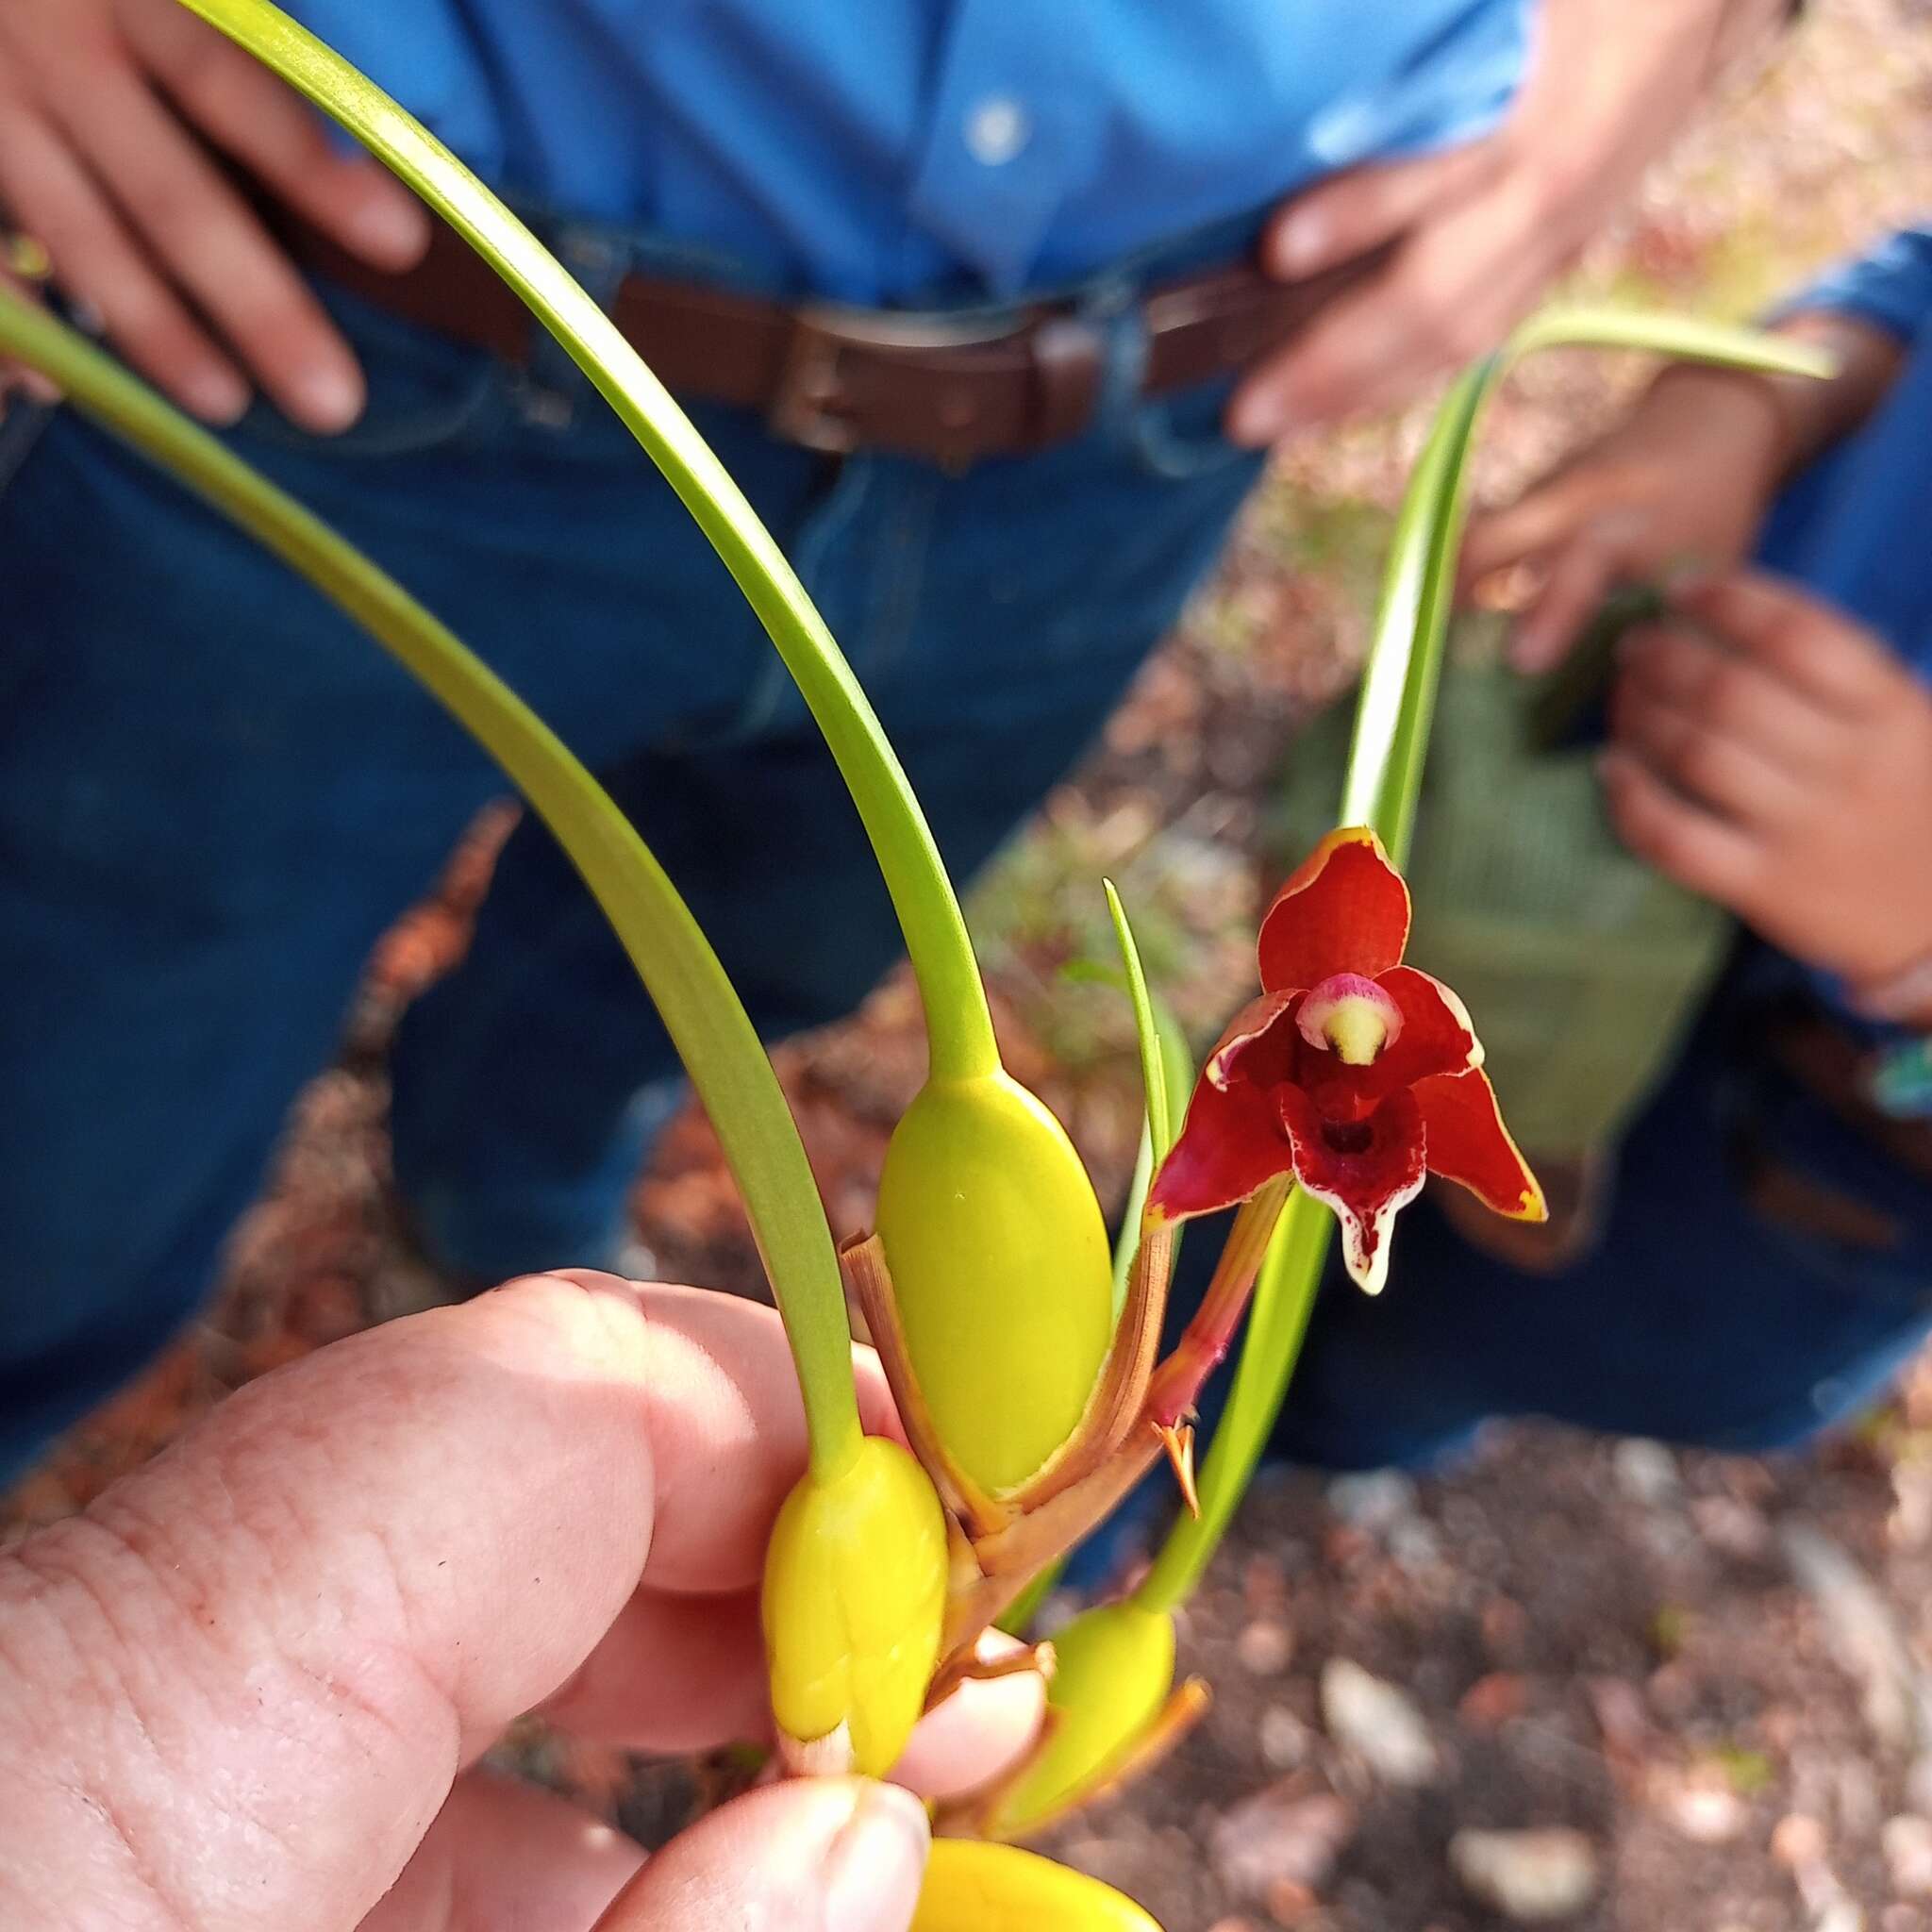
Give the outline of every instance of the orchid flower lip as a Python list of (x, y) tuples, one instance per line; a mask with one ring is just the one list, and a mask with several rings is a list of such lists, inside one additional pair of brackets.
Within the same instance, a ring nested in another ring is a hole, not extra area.
[(1339, 1154), (1358, 1154), (1366, 1151), (1374, 1142), (1374, 1126), (1368, 1120), (1345, 1121), (1324, 1117), (1321, 1123), (1322, 1138), (1331, 1150)]

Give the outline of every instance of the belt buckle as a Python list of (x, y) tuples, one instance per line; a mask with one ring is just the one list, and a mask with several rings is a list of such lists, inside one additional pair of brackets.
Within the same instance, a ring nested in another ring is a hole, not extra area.
[(1009, 339), (1023, 332), (1010, 311), (987, 314), (873, 310), (827, 304), (808, 304), (791, 310), (791, 333), (766, 420), (769, 429), (781, 440), (826, 455), (849, 456), (864, 446), (867, 436), (845, 387), (844, 373), (851, 358), (873, 354), (889, 359), (895, 355), (971, 347)]

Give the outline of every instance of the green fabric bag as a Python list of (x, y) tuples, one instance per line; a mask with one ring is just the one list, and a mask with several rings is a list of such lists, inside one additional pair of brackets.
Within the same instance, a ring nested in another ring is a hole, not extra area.
[[(1550, 749), (1567, 712), (1602, 681), (1614, 638), (1634, 614), (1627, 609), (1607, 617), (1566, 670), (1541, 681), (1523, 678), (1502, 661), (1503, 624), (1487, 616), (1459, 619), (1443, 674), (1409, 867), (1415, 916), (1408, 959), (1453, 987), (1468, 1005), (1511, 1132), (1527, 1153), (1544, 1159), (1580, 1158), (1613, 1142), (1670, 1068), (1724, 959), (1733, 927), (1729, 915), (1638, 861), (1615, 839), (1603, 809), (1591, 750)], [(1329, 829), (1347, 751), (1353, 706), (1342, 702), (1319, 718), (1292, 747), (1281, 799), (1282, 860), (1291, 865)]]

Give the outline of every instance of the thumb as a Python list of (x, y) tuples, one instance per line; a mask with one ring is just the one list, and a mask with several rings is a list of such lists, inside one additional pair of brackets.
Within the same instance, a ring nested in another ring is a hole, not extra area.
[(782, 1926), (786, 1932), (909, 1932), (930, 1845), (928, 1821), (920, 1801), (899, 1787), (854, 1779), (798, 1779), (758, 1790), (713, 1812), (655, 1855), (597, 1922), (595, 1932), (722, 1932)]

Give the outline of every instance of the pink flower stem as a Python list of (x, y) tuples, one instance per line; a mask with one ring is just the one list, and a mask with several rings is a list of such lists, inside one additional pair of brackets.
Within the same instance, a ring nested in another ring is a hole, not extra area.
[(1228, 1352), (1253, 1290), (1268, 1244), (1292, 1185), (1291, 1176), (1282, 1175), (1269, 1182), (1239, 1208), (1205, 1297), (1172, 1355), (1155, 1370), (1143, 1411), (1158, 1428), (1172, 1428), (1192, 1407), (1207, 1379)]

